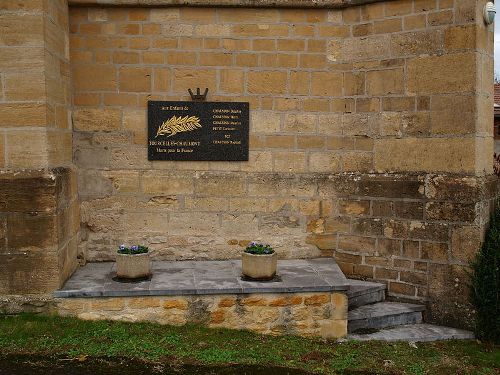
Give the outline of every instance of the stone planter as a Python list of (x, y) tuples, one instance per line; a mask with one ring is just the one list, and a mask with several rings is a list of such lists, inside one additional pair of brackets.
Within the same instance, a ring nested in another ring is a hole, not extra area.
[(268, 280), (273, 279), (276, 274), (277, 264), (277, 254), (276, 252), (272, 254), (258, 254), (258, 255), (247, 253), (242, 253), (242, 272), (244, 276), (251, 279), (260, 280)]
[(117, 253), (116, 260), (116, 269), (118, 278), (128, 279), (132, 279), (143, 278), (148, 277), (151, 273), (151, 265), (149, 253), (135, 254), (123, 254)]

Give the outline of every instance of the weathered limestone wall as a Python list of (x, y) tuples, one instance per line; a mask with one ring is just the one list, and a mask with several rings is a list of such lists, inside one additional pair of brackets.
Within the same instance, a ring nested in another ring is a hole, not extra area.
[(77, 233), (79, 226), (79, 203), (77, 199), (76, 175), (72, 166), (72, 132), (69, 113), (71, 101), (69, 66), (68, 10), (66, 1), (43, 0), (29, 1), (3, 1), (0, 5), (0, 239), (0, 253), (3, 260), (0, 266), (0, 294), (21, 294), (50, 292), (61, 285), (76, 267)]
[[(311, 9), (269, 7), (265, 0), (217, 0), (218, 7), (176, 7), (176, 0), (70, 0), (81, 7), (69, 8), (65, 0), (1, 1), (0, 5), (0, 253), (8, 261), (0, 266), (0, 294), (46, 293), (58, 287), (76, 267), (78, 223), (83, 227), (78, 249), (87, 260), (109, 260), (119, 242), (148, 244), (159, 259), (206, 259), (235, 258), (250, 239), (273, 243), (282, 257), (335, 256), (345, 273), (389, 282), (389, 296), (428, 302), (430, 320), (463, 325), (470, 311), (466, 296), (464, 269), (480, 244), (494, 198), (498, 196), (497, 182), (492, 177), (493, 32), (483, 24), (481, 13), (486, 0), (395, 0), (391, 1), (333, 0), (304, 4), (304, 0), (289, 1), (286, 6), (305, 6)], [(148, 162), (146, 151), (146, 105), (147, 99), (188, 100), (186, 89), (209, 86), (209, 100), (250, 101), (251, 110), (250, 161), (242, 163), (206, 162)], [(267, 6), (263, 8), (223, 8), (223, 4), (239, 6)], [(206, 0), (192, 0), (194, 5), (209, 5)]]
[(84, 319), (96, 320), (100, 319), (130, 321), (148, 321), (162, 324), (181, 325), (188, 323), (202, 324), (209, 327), (245, 329), (265, 334), (291, 334), (305, 336), (321, 336), (327, 338), (344, 337), (347, 333), (347, 297), (340, 293), (316, 293), (286, 294), (258, 294), (230, 296), (226, 295), (159, 297), (125, 297), (103, 298), (64, 298), (55, 300), (54, 311), (63, 316), (74, 316)]
[(65, 0), (47, 1), (36, 0), (27, 2), (11, 1), (3, 1), (0, 7), (0, 22), (2, 26), (2, 34), (0, 38), (0, 74), (2, 82), (0, 94), (0, 167), (4, 169), (33, 169), (57, 166), (70, 166), (72, 159), (72, 135), (69, 114), (71, 99), (69, 70), (68, 9)]
[(77, 233), (80, 224), (76, 198), (76, 175), (66, 168), (48, 170), (7, 172), (0, 173), (0, 220), (2, 232), (0, 236), (0, 252), (2, 259), (0, 266), (0, 295), (48, 293), (60, 287), (76, 268)]
[[(461, 324), (469, 312), (466, 299), (464, 267), (479, 246), (497, 188), (492, 174), (492, 74), (493, 32), (484, 26), (481, 15), (485, 1), (459, 0), (384, 1), (341, 9), (273, 9), (168, 7), (120, 8), (75, 7), (70, 9), (70, 42), (74, 103), (74, 162), (79, 168), (79, 184), (84, 232), (80, 246), (88, 260), (111, 260), (114, 247), (121, 242), (149, 244), (158, 259), (208, 259), (235, 258), (250, 239), (274, 244), (281, 257), (335, 256), (347, 274), (388, 281), (390, 296), (428, 302), (431, 320)], [(146, 103), (148, 99), (187, 100), (187, 88), (209, 87), (209, 100), (250, 101), (250, 161), (241, 163), (207, 162), (148, 162), (146, 151)]]

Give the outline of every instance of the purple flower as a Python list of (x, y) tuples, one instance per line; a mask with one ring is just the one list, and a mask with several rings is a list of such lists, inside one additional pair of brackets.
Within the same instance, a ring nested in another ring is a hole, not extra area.
[(135, 251), (138, 250), (138, 246), (135, 245), (131, 247), (131, 250)]
[(124, 244), (120, 245), (119, 248), (120, 250), (124, 250), (126, 248)]

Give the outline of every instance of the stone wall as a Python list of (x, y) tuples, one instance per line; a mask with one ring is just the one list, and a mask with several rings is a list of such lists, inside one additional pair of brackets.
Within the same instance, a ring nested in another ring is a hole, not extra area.
[(325, 338), (337, 338), (347, 335), (347, 297), (341, 293), (310, 293), (292, 294), (219, 295), (199, 296), (87, 298), (70, 298), (56, 299), (53, 309), (62, 316), (74, 316), (84, 319), (96, 320), (100, 319), (130, 321), (148, 321), (162, 324), (181, 325), (188, 323), (202, 324), (209, 327), (222, 328), (245, 329), (265, 334), (291, 334), (305, 336), (321, 336)]
[[(89, 260), (111, 260), (114, 246), (122, 242), (148, 243), (158, 259), (216, 259), (236, 257), (250, 239), (273, 243), (282, 258), (334, 256), (347, 274), (387, 281), (390, 296), (429, 302), (431, 320), (445, 320), (466, 307), (463, 268), (479, 246), (496, 191), (493, 180), (480, 176), (491, 174), (492, 134), (492, 32), (483, 25), (480, 14), (484, 1), (417, 0), (384, 2), (338, 9), (131, 8), (70, 8), (70, 38), (74, 101), (74, 162), (78, 167), (84, 236), (81, 247)], [(187, 88), (210, 87), (210, 100), (251, 102), (250, 161), (241, 163), (207, 162), (148, 162), (146, 156), (146, 100), (188, 100)], [(449, 305), (440, 300), (447, 294)]]
[(49, 170), (29, 170), (21, 172), (0, 172), (0, 254), (3, 260), (0, 264), (0, 295), (49, 293), (63, 285), (64, 281), (72, 274), (76, 267), (77, 233), (80, 225), (75, 174), (70, 169), (60, 168)]
[[(480, 244), (497, 191), (497, 182), (492, 178), (493, 128), (493, 31), (482, 22), (481, 13), (486, 0), (458, 0), (328, 1), (313, 5), (297, 0), (286, 4), (310, 8), (272, 8), (265, 0), (217, 0), (218, 7), (176, 7), (174, 0), (133, 0), (136, 7), (128, 8), (129, 0), (104, 0), (105, 7), (95, 5), (103, 0), (72, 0), (69, 11), (65, 0), (5, 1), (0, 6), (0, 164), (5, 188), (14, 196), (22, 175), (33, 186), (40, 186), (62, 198), (39, 210), (40, 195), (24, 195), (23, 212), (0, 200), (0, 251), (19, 258), (0, 274), (3, 280), (23, 280), (19, 286), (1, 293), (24, 293), (38, 289), (22, 273), (38, 265), (21, 260), (24, 254), (44, 254), (36, 249), (53, 246), (53, 236), (42, 242), (31, 227), (31, 212), (67, 223), (67, 233), (57, 233), (57, 255), (46, 266), (59, 275), (47, 275), (46, 291), (56, 288), (76, 266), (77, 224), (68, 218), (79, 216), (73, 174), (77, 174), (81, 229), (79, 248), (81, 257), (91, 261), (112, 259), (115, 246), (123, 242), (148, 244), (157, 259), (234, 259), (251, 239), (272, 243), (282, 258), (334, 256), (346, 274), (388, 281), (390, 297), (427, 302), (430, 320), (458, 325), (466, 324), (469, 312), (464, 269)], [(209, 87), (209, 100), (250, 101), (250, 162), (148, 162), (146, 148), (146, 100), (188, 100), (187, 88)], [(19, 251), (10, 246), (28, 233), (29, 237)], [(69, 195), (57, 193), (59, 181), (66, 181)], [(223, 8), (223, 4), (264, 8)], [(207, 0), (193, 0), (194, 5), (208, 5)]]
[(0, 265), (0, 294), (5, 295), (43, 293), (50, 292), (62, 285), (77, 267), (77, 234), (79, 226), (79, 203), (77, 197), (76, 176), (72, 163), (72, 129), (69, 115), (71, 100), (69, 69), (68, 9), (65, 1), (3, 1), (0, 5), (0, 23), (2, 31), (0, 37), (0, 254), (3, 260)]

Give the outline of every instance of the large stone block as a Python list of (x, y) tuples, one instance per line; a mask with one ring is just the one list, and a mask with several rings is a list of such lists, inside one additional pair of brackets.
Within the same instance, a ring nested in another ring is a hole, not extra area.
[(402, 198), (419, 199), (424, 196), (424, 181), (420, 179), (418, 175), (406, 174), (394, 174), (390, 175), (374, 174), (358, 174), (352, 173), (332, 176), (331, 181), (336, 191), (335, 196), (342, 197), (342, 196), (349, 197), (353, 196), (368, 197), (395, 198)]
[[(30, 127), (42, 127), (47, 125), (47, 108), (45, 104), (35, 103), (0, 103), (0, 128), (17, 127), (21, 127), (25, 126)], [(41, 89), (44, 89), (43, 85)]]
[(309, 155), (309, 165), (308, 169), (312, 172), (325, 172), (329, 173), (338, 172), (341, 170), (341, 161), (339, 153), (331, 152), (314, 152)]
[(165, 222), (162, 230), (181, 235), (214, 235), (219, 232), (220, 224), (218, 215), (214, 213), (188, 212), (177, 213), (172, 213), (169, 218), (168, 227)]
[(8, 250), (14, 253), (30, 252), (39, 254), (48, 251), (55, 251), (58, 245), (57, 220), (56, 215), (36, 214), (31, 213), (25, 214), (21, 214), (9, 214), (7, 221)]
[(474, 222), (476, 219), (476, 204), (466, 204), (462, 202), (458, 203), (446, 202), (430, 202), (426, 204), (425, 210), (426, 218), (432, 220), (440, 220), (454, 222)]
[(465, 264), (470, 264), (478, 253), (479, 252), (484, 235), (483, 231), (477, 226), (462, 226), (462, 227), (453, 228), (451, 238), (451, 254), (454, 260), (461, 262)]
[(343, 80), (342, 73), (336, 72), (312, 72), (311, 87), (311, 94), (319, 96), (342, 96), (342, 84)]
[[(431, 133), (440, 135), (449, 134), (472, 134), (476, 132), (476, 114), (477, 116), (476, 98), (472, 95), (465, 96), (459, 95), (450, 96), (433, 96), (431, 107)], [(453, 110), (453, 108), (460, 108), (460, 111)]]
[(44, 68), (44, 47), (25, 46), (27, 47), (2, 48), (2, 54), (0, 54), (0, 68), (4, 72), (19, 72), (19, 69), (35, 69)]
[(125, 92), (144, 92), (151, 93), (151, 78), (152, 72), (151, 68), (147, 67), (121, 67), (119, 71), (119, 90)]
[(248, 92), (252, 94), (282, 94), (286, 92), (287, 79), (287, 75), (285, 72), (275, 71), (250, 71), (247, 78)]
[(248, 194), (255, 196), (266, 196), (271, 197), (287, 195), (291, 197), (311, 197), (314, 195), (317, 188), (317, 183), (312, 179), (302, 178), (287, 174), (264, 174), (260, 176), (250, 176), (248, 183)]
[(250, 119), (251, 125), (251, 131), (258, 133), (276, 133), (280, 131), (281, 125), (281, 115), (277, 113), (268, 111), (252, 111)]
[(427, 30), (425, 31), (411, 32), (391, 35), (391, 50), (394, 56), (407, 56), (427, 54), (434, 54), (443, 50), (443, 38), (441, 30)]
[(245, 178), (228, 174), (218, 175), (220, 174), (203, 174), (195, 179), (195, 190), (196, 194), (210, 196), (222, 196), (226, 197), (237, 196), (241, 196), (246, 194), (246, 183)]
[(76, 92), (81, 91), (110, 90), (115, 91), (117, 88), (117, 78), (116, 68), (111, 65), (98, 65), (86, 64), (84, 65), (78, 65), (72, 66), (72, 81)]
[(330, 40), (327, 48), (328, 60), (334, 62), (348, 62), (360, 60), (390, 58), (390, 46), (389, 37), (386, 35), (379, 35), (377, 36), (370, 36), (362, 38), (346, 38), (341, 40), (335, 39)]
[[(430, 175), (428, 175), (425, 180), (425, 194), (426, 198), (435, 201), (450, 201), (459, 204), (473, 203), (479, 200), (487, 199), (491, 198), (494, 193), (496, 184), (495, 177), (481, 178), (466, 176)], [(490, 182), (494, 182), (493, 186), (489, 187)]]
[(14, 72), (6, 75), (4, 80), (5, 82), (5, 96), (8, 101), (14, 101), (43, 100), (46, 96), (45, 73), (40, 69), (35, 69), (37, 70), (27, 71), (22, 73)]
[(412, 59), (408, 61), (408, 78), (407, 89), (409, 93), (424, 94), (455, 93), (471, 92), (475, 90), (477, 75), (477, 56), (473, 53), (460, 53), (460, 54), (433, 56), (425, 56)]
[(0, 46), (42, 46), (44, 42), (43, 27), (43, 17), (39, 14), (7, 13), (0, 14), (0, 23), (3, 31), (0, 37)]
[(111, 195), (113, 191), (113, 186), (112, 181), (104, 176), (102, 172), (93, 170), (79, 170), (78, 175), (79, 196), (83, 200), (87, 199), (91, 197), (97, 198), (100, 197), (105, 197)]
[(477, 36), (477, 25), (463, 25), (459, 26), (451, 27), (446, 29), (444, 35), (444, 46), (447, 51), (467, 50), (471, 50), (475, 48), (478, 41), (476, 40)]
[(2, 255), (3, 260), (0, 264), (0, 294), (35, 294), (52, 292), (60, 286), (58, 262), (58, 257), (55, 252), (49, 253), (36, 254), (29, 252), (24, 253)]
[(392, 70), (371, 71), (367, 73), (366, 78), (366, 90), (369, 95), (380, 95), (399, 94), (404, 92), (404, 73), (403, 69), (390, 69)]
[(142, 189), (145, 194), (154, 195), (160, 194), (167, 195), (175, 195), (192, 194), (194, 190), (193, 176), (189, 174), (182, 174), (170, 172), (155, 171), (151, 171), (143, 174), (141, 179), (142, 183)]
[(216, 87), (217, 82), (216, 73), (215, 69), (207, 70), (209, 69), (189, 69), (185, 68), (181, 69), (174, 69), (173, 76), (173, 86), (174, 92), (185, 94), (188, 88), (192, 88), (200, 86), (207, 87)]
[(75, 165), (83, 169), (103, 169), (108, 167), (110, 163), (110, 151), (108, 147), (96, 147), (94, 148), (75, 148), (73, 155), (73, 160)]
[(470, 329), (473, 321), (474, 312), (473, 308), (468, 300), (469, 277), (467, 273), (468, 269), (462, 266), (430, 263), (428, 273), (429, 283), (428, 287), (429, 293), (429, 301), (427, 305), (427, 318), (439, 324), (443, 324)]
[[(11, 169), (20, 169), (24, 168), (29, 169), (36, 169), (46, 167), (49, 165), (47, 134), (44, 130), (38, 129), (34, 130), (19, 130), (6, 133), (7, 156), (6, 161), (7, 167)], [(29, 145), (29, 152), (27, 152), (26, 145)]]
[(449, 231), (450, 227), (449, 223), (444, 222), (434, 222), (414, 221), (409, 222), (408, 235), (409, 239), (417, 239), (433, 241), (440, 241), (444, 242), (449, 240)]
[(111, 131), (119, 129), (121, 125), (121, 111), (117, 109), (107, 108), (100, 109), (78, 109), (73, 112), (73, 122), (75, 130), (86, 131)]
[(6, 172), (0, 173), (0, 198), (0, 211), (5, 212), (40, 212), (47, 213), (54, 212), (56, 205), (56, 180), (53, 175), (42, 170), (36, 171), (25, 171), (20, 173), (10, 172)]
[[(471, 173), (475, 173), (475, 156), (473, 150), (475, 150), (475, 140), (472, 138), (460, 139), (462, 138), (408, 138), (404, 139), (383, 139), (375, 140), (374, 149), (374, 167), (378, 172), (387, 171), (405, 171), (416, 172), (421, 171), (432, 172)], [(441, 152), (444, 148), (448, 151), (445, 153)]]

